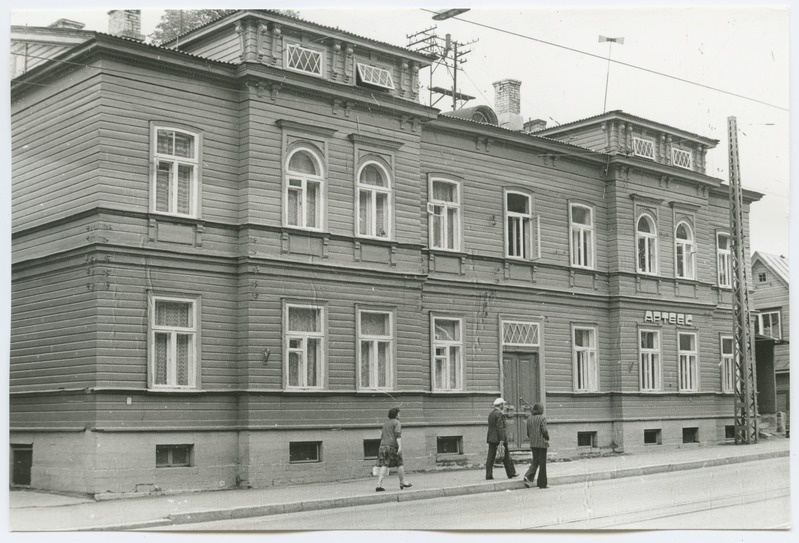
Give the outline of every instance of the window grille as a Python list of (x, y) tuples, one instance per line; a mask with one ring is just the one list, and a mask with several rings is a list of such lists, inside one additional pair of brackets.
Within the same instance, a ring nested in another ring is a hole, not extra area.
[(654, 148), (654, 143), (650, 140), (639, 138), (633, 138), (634, 150), (634, 155), (655, 160), (654, 159), (655, 157)]
[(506, 346), (539, 346), (539, 337), (538, 324), (534, 323), (514, 321), (503, 321), (503, 344)]
[(673, 165), (683, 168), (688, 169), (692, 169), (692, 156), (691, 152), (680, 149), (672, 148), (672, 161)]
[(287, 48), (287, 62), (288, 68), (321, 76), (322, 74), (322, 54), (318, 51), (302, 47), (296, 44), (289, 44)]
[(391, 74), (389, 70), (359, 63), (357, 65), (358, 74), (362, 83), (370, 84), (388, 89), (393, 89), (395, 88)]

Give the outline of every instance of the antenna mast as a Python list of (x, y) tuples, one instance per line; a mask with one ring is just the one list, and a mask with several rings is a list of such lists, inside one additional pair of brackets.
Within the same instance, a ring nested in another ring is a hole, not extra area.
[[(458, 92), (458, 71), (463, 70), (462, 65), (466, 63), (465, 56), (469, 54), (472, 50), (463, 50), (463, 48), (479, 40), (474, 40), (467, 43), (462, 43), (452, 40), (451, 35), (447, 33), (444, 38), (439, 37), (434, 30), (438, 27), (434, 26), (425, 30), (406, 36), (408, 43), (407, 47), (424, 54), (435, 55), (436, 59), (430, 64), (429, 102), (432, 107), (444, 97), (448, 96), (452, 98), (452, 111), (457, 110), (474, 97)], [(437, 87), (433, 85), (433, 76), (440, 66), (445, 66), (452, 82), (450, 88)], [(440, 95), (433, 101), (433, 94)]]

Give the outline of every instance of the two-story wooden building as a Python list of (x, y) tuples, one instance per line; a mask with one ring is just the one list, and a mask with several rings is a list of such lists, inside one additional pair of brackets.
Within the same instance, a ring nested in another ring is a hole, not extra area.
[[(108, 495), (266, 485), (364, 476), (374, 464), (381, 425), (390, 406), (401, 406), (404, 457), (409, 470), (484, 463), (486, 415), (499, 394), (516, 408), (511, 421), (513, 447), (525, 447), (522, 423), (526, 404), (545, 402), (555, 455), (723, 442), (734, 423), (727, 186), (704, 172), (705, 154), (717, 141), (618, 111), (553, 128), (522, 127), (516, 81), (497, 82), (497, 112), (485, 106), (448, 115), (418, 102), (418, 74), (432, 59), (418, 53), (271, 11), (257, 10), (231, 13), (162, 47), (101, 33), (12, 80), (13, 242), (10, 404), (13, 481), (35, 487)], [(745, 206), (761, 197), (747, 190)]]

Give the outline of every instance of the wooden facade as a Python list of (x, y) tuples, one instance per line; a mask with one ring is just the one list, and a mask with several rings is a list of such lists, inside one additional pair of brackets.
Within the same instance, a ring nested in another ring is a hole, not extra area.
[[(580, 136), (549, 130), (532, 135), (444, 115), (417, 102), (417, 74), (431, 59), (416, 53), (269, 11), (242, 11), (181, 36), (178, 51), (100, 34), (67, 52), (69, 63), (46, 63), (12, 81), (13, 217), (12, 247), (11, 447), (33, 447), (32, 486), (97, 494), (124, 494), (269, 484), (365, 476), (374, 462), (370, 451), (389, 408), (400, 405), (406, 464), (410, 470), (483, 462), (486, 418), (494, 398), (502, 394), (520, 415), (535, 400), (545, 404), (555, 450), (564, 455), (645, 449), (655, 429), (663, 446), (685, 446), (683, 428), (698, 429), (699, 443), (722, 442), (733, 417), (733, 394), (722, 385), (722, 338), (731, 328), (730, 289), (719, 285), (717, 233), (729, 228), (727, 185), (703, 173), (704, 153), (714, 141), (616, 111), (572, 126)], [(660, 133), (665, 154), (671, 133), (694, 158), (689, 170), (662, 160), (631, 156), (612, 140), (629, 124)], [(656, 227), (656, 270), (637, 270), (637, 219), (645, 213)], [(687, 253), (676, 250), (675, 229), (688, 224), (692, 237)], [(656, 361), (651, 383), (642, 391), (642, 355)], [(519, 416), (511, 413), (514, 448), (525, 448)], [(161, 188), (170, 164), (185, 175)], [(298, 152), (308, 159), (300, 172), (289, 161)], [(680, 368), (680, 357), (694, 361), (689, 379)], [(641, 351), (642, 336), (657, 343), (657, 350)], [(690, 276), (677, 276), (690, 258)], [(761, 195), (747, 191), (746, 207)]]

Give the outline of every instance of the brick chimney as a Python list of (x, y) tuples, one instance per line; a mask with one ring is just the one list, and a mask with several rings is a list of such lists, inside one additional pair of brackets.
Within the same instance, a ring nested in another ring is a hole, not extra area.
[(530, 119), (524, 123), (523, 132), (529, 134), (546, 128), (547, 121), (542, 119)]
[(120, 37), (124, 37), (140, 41), (144, 41), (144, 37), (141, 33), (141, 10), (112, 10), (108, 12), (109, 18), (109, 33)]
[(521, 81), (510, 79), (506, 79), (492, 83), (495, 90), (495, 110), (497, 114), (499, 126), (507, 129), (519, 131), (523, 130), (523, 119), (520, 113), (520, 91)]

